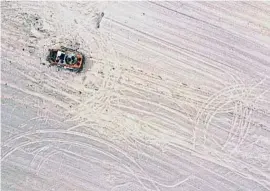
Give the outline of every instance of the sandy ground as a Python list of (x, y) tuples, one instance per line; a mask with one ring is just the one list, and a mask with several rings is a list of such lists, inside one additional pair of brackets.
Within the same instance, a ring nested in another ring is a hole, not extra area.
[[(217, 191), (265, 191), (270, 190), (270, 51), (270, 2), (212, 2), (73, 2), (1, 2), (1, 121), (2, 170), (1, 174), (3, 191), (121, 191), (142, 191), (146, 190), (165, 191), (186, 191), (190, 190)], [(49, 67), (45, 59), (49, 49), (60, 45), (76, 48), (86, 56), (86, 67), (82, 73), (77, 74)]]

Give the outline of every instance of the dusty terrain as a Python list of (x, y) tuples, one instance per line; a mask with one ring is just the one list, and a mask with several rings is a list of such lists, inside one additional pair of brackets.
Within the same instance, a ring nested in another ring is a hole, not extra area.
[[(50, 2), (1, 2), (1, 144), (2, 148), (1, 191), (98, 191), (102, 190), (121, 191), (142, 191), (146, 190), (163, 191), (192, 191), (196, 190), (209, 191), (265, 191), (270, 190), (270, 52), (270, 2), (212, 2), (72, 2)], [(59, 70), (55, 67), (49, 67), (45, 59), (50, 48), (62, 45), (77, 49), (86, 55), (86, 66), (83, 72), (79, 74)]]

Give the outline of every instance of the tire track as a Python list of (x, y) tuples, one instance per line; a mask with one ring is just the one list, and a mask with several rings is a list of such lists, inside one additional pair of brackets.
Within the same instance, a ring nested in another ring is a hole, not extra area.
[[(107, 143), (103, 139), (102, 141), (92, 136), (76, 132), (70, 132), (58, 130), (38, 130), (33, 133), (31, 132), (25, 133), (25, 134), (15, 138), (13, 140), (23, 137), (28, 136), (33, 134), (44, 133), (61, 133), (74, 135), (94, 140), (107, 145), (122, 154), (130, 161), (135, 165), (143, 172), (145, 171), (132, 159), (128, 156), (124, 152), (120, 150), (116, 147), (111, 144)], [(7, 153), (2, 156), (1, 161), (4, 161), (6, 158), (17, 150), (21, 148), (30, 144), (44, 142), (45, 140), (44, 139), (40, 141), (36, 141), (28, 142), (24, 144), (17, 146)], [(52, 141), (61, 142), (65, 142), (69, 143), (73, 141), (58, 140), (52, 139), (48, 139), (47, 141), (51, 142)], [(157, 191), (158, 190), (159, 190), (157, 186), (152, 182), (154, 181), (149, 177), (150, 182), (153, 184)], [(137, 178), (144, 188), (145, 188), (144, 184)], [(136, 176), (135, 173), (134, 176)], [(149, 189), (144, 189), (147, 190)], [(7, 144), (6, 142), (5, 144)]]

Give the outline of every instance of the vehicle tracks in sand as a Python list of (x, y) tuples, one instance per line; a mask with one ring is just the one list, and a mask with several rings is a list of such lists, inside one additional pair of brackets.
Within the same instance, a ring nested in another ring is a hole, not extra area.
[[(3, 175), (5, 188), (27, 190), (114, 190), (215, 190), (219, 187), (223, 190), (269, 190), (268, 159), (270, 154), (268, 150), (269, 94), (268, 42), (266, 22), (269, 16), (267, 4), (225, 4), (170, 2), (135, 2), (99, 3), (95, 2), (13, 3), (5, 2), (2, 7), (3, 19), (2, 65), (3, 115), (2, 163), (4, 167)], [(45, 58), (47, 54), (47, 48), (64, 45), (80, 50), (86, 57), (87, 65), (82, 73), (75, 74), (46, 67)], [(100, 24), (100, 15), (104, 13)]]
[[(92, 139), (100, 143), (104, 144), (120, 153), (133, 164), (139, 168), (141, 172), (145, 171), (138, 165), (136, 161), (128, 156), (125, 152), (120, 150), (119, 148), (114, 146), (113, 144), (107, 143), (103, 140), (100, 140), (99, 138), (84, 134), (72, 131), (47, 130), (37, 130), (37, 131), (25, 133), (13, 139), (11, 142), (21, 138), (28, 137), (32, 135), (41, 134), (51, 134), (49, 139), (47, 138), (43, 138), (40, 140), (32, 141), (28, 141), (25, 143), (20, 144), (16, 146), (15, 147), (13, 143), (13, 148), (2, 156), (1, 161), (3, 162), (7, 157), (11, 155), (18, 150), (24, 147), (32, 144), (46, 142), (50, 143), (52, 142), (70, 144), (77, 144), (77, 145), (89, 147), (90, 146), (89, 142), (88, 144), (83, 142), (77, 141), (66, 140), (62, 138), (58, 137), (61, 133), (74, 136), (78, 136), (88, 141)], [(60, 152), (56, 151), (52, 151), (47, 154), (45, 158), (49, 158), (53, 155)], [(133, 173), (133, 174), (140, 183), (144, 188), (146, 190), (148, 190), (137, 175)], [(127, 166), (123, 164), (122, 164), (132, 172), (134, 171), (132, 169)], [(40, 167), (44, 161), (40, 162), (37, 169), (40, 169)], [(160, 190), (156, 186), (156, 184), (152, 183), (156, 190)], [(149, 182), (153, 182), (150, 177), (149, 178)], [(4, 143), (5, 145), (11, 143)], [(101, 151), (99, 151), (103, 153), (105, 152)], [(55, 138), (51, 138), (54, 137), (55, 135)]]
[[(202, 123), (206, 125), (204, 129), (205, 134), (207, 130), (209, 125), (209, 122), (217, 112), (221, 112), (220, 109), (227, 105), (243, 98), (243, 95), (247, 100), (249, 95), (246, 96), (244, 91), (248, 91), (249, 90), (249, 94), (253, 91), (250, 91), (251, 90), (262, 83), (264, 81), (262, 81), (257, 84), (250, 87), (247, 85), (235, 85), (227, 87), (209, 97), (208, 99), (197, 114), (196, 118), (195, 131), (197, 130), (196, 126), (199, 124), (200, 120), (207, 121)], [(208, 110), (209, 106), (216, 108), (211, 115), (209, 111)], [(215, 101), (220, 99), (224, 99), (224, 101), (213, 104), (214, 100)], [(205, 118), (201, 117), (206, 113), (208, 113)], [(196, 138), (196, 135), (194, 135), (194, 142)], [(227, 112), (232, 109), (228, 108)], [(204, 134), (204, 144), (205, 142), (205, 136)], [(239, 94), (239, 89), (242, 93)], [(193, 143), (193, 146), (195, 146), (195, 143)], [(262, 89), (263, 91), (263, 88), (259, 88)]]

